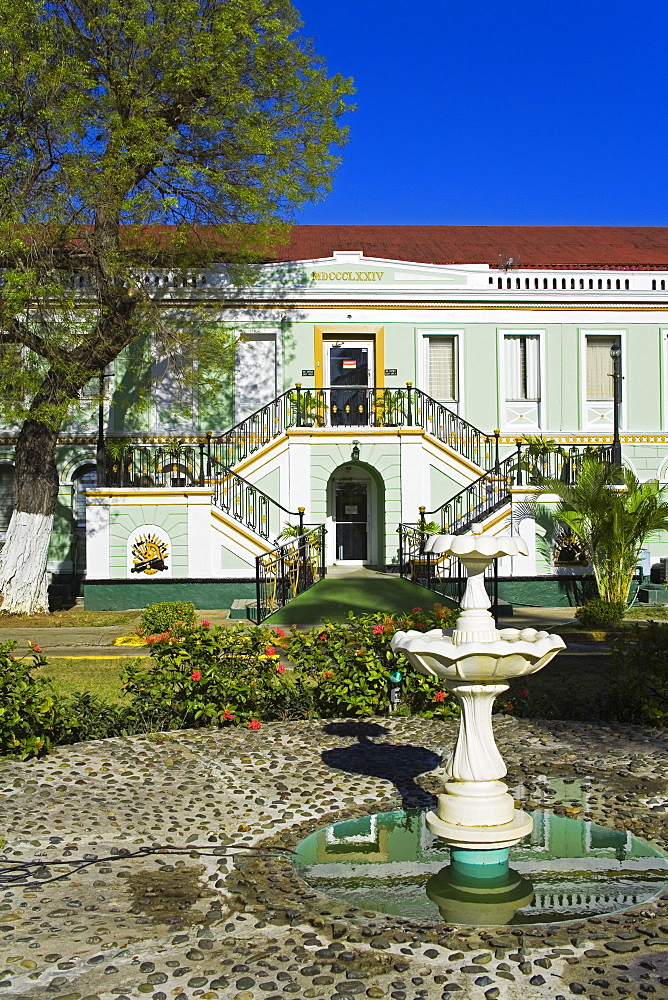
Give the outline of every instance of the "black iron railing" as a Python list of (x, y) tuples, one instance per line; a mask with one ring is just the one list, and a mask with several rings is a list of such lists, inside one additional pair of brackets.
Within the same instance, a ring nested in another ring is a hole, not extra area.
[(325, 528), (323, 524), (306, 530), (302, 534), (256, 558), (256, 606), (251, 617), (258, 624), (274, 612), (283, 607), (300, 594), (304, 592), (325, 576)]
[(496, 461), (491, 468), (436, 509), (423, 512), (425, 519), (440, 522), (442, 533), (457, 534), (466, 532), (476, 523), (484, 519), (510, 501), (510, 489), (515, 485), (539, 485), (541, 480), (547, 478), (558, 479), (570, 485), (575, 483), (583, 457), (591, 455), (605, 461), (611, 461), (612, 445), (555, 447), (549, 450), (534, 451), (522, 441), (518, 441), (516, 451), (501, 461)]
[(287, 430), (293, 428), (346, 427), (397, 428), (413, 427), (427, 431), (483, 469), (489, 468), (498, 454), (498, 435), (486, 435), (456, 413), (409, 384), (400, 388), (347, 386), (326, 388), (303, 388), (299, 383), (221, 435), (211, 438), (207, 446), (211, 460), (223, 467), (233, 467)]
[[(456, 556), (425, 551), (426, 543), (431, 534), (414, 525), (402, 524), (399, 527), (399, 555), (401, 576), (432, 591), (459, 602), (463, 596), (467, 578), (467, 570)], [(492, 613), (497, 617), (498, 605), (498, 560), (495, 559), (485, 571), (485, 582), (492, 606)]]
[(284, 525), (285, 517), (296, 518), (303, 528), (304, 508), (290, 511), (247, 480), (221, 465), (212, 454), (211, 441), (208, 437), (197, 445), (175, 445), (171, 447), (132, 446), (112, 449), (107, 453), (106, 472), (107, 485), (113, 487), (150, 488), (182, 488), (195, 487), (210, 488), (213, 492), (212, 501), (214, 505), (257, 534), (266, 539), (277, 536)]
[[(424, 529), (430, 521), (443, 534), (461, 534), (471, 529), (473, 525), (484, 520), (511, 500), (511, 488), (516, 485), (538, 486), (546, 479), (557, 479), (570, 485), (575, 483), (583, 458), (590, 454), (604, 461), (612, 462), (612, 445), (553, 447), (532, 446), (518, 440), (516, 451), (502, 460), (496, 460), (492, 468), (437, 508), (429, 512), (422, 506), (417, 524), (400, 524), (399, 529), (399, 560), (401, 576), (450, 597), (460, 598), (465, 584), (466, 572), (455, 557), (425, 552), (425, 544), (430, 532)], [(498, 592), (496, 560), (488, 573), (492, 583), (494, 595)], [(498, 594), (493, 600), (498, 604)]]

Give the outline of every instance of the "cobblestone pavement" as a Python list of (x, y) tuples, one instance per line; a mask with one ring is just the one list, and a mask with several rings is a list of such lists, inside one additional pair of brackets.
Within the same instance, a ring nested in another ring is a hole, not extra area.
[[(621, 914), (551, 925), (475, 929), (411, 921), (354, 909), (316, 894), (293, 872), (288, 853), (307, 833), (339, 819), (405, 806), (431, 806), (437, 782), (434, 773), (415, 774), (454, 740), (457, 723), (398, 718), (376, 720), (386, 731), (374, 740), (379, 752), (355, 738), (355, 727), (313, 722), (272, 723), (255, 732), (237, 728), (107, 740), (61, 748), (41, 761), (0, 763), (0, 829), (10, 864), (41, 862), (27, 885), (20, 869), (0, 888), (0, 996), (14, 1000), (192, 1000), (278, 1000), (285, 997), (348, 1000), (352, 998), (518, 1000), (527, 998), (622, 997), (656, 1000), (668, 997), (668, 895)], [(666, 826), (668, 735), (647, 729), (498, 718), (495, 730), (514, 785), (522, 784), (530, 798), (533, 781), (541, 775), (567, 779), (590, 776), (585, 818), (634, 833), (668, 849)], [(326, 765), (323, 752), (348, 748), (345, 771)], [(554, 800), (550, 807), (567, 815), (572, 803)], [(150, 853), (160, 845), (171, 845), (172, 853)], [(368, 767), (369, 753), (385, 763)], [(67, 870), (65, 880), (49, 881)]]

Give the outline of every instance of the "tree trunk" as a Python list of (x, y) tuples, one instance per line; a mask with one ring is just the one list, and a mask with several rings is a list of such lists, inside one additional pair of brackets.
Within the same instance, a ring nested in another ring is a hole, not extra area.
[(47, 556), (58, 493), (59, 480), (54, 456), (58, 430), (30, 418), (25, 421), (18, 438), (16, 452), (15, 505), (0, 558), (0, 593), (3, 599), (0, 609), (3, 613), (26, 614), (48, 611)]

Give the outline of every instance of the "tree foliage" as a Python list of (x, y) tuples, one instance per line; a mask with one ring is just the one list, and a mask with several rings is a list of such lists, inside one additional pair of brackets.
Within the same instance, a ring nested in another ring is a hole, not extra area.
[(588, 554), (597, 583), (601, 599), (609, 603), (626, 602), (641, 549), (651, 535), (668, 530), (668, 497), (666, 488), (661, 488), (655, 479), (641, 483), (629, 469), (587, 455), (582, 461), (575, 484), (571, 486), (557, 479), (544, 478), (539, 481), (540, 494), (553, 494), (561, 499), (554, 516), (569, 528), (580, 541)]
[[(58, 483), (53, 454), (59, 428), (78, 402), (82, 388), (133, 342), (144, 342), (172, 361), (175, 375), (196, 383), (199, 395), (218, 392), (233, 360), (233, 342), (220, 317), (220, 304), (194, 291), (202, 265), (225, 260), (242, 281), (244, 265), (270, 257), (269, 248), (285, 240), (285, 227), (298, 207), (327, 191), (346, 132), (340, 122), (352, 85), (338, 76), (330, 77), (308, 43), (298, 36), (299, 16), (287, 0), (0, 0), (0, 395), (0, 418), (22, 424), (16, 452), (16, 510), (50, 517), (54, 509)], [(180, 296), (147, 279), (151, 267), (178, 274), (182, 300), (191, 299), (173, 322), (166, 322), (164, 307)], [(0, 588), (9, 587), (6, 563), (13, 558), (10, 545), (1, 557)], [(180, 363), (195, 356), (202, 364)]]
[[(267, 245), (282, 235), (277, 223), (328, 188), (337, 161), (331, 150), (346, 138), (339, 121), (351, 85), (337, 76), (330, 79), (308, 44), (297, 36), (298, 15), (286, 0), (74, 0), (49, 2), (0, 0), (0, 260), (4, 275), (0, 308), (3, 373), (16, 372), (17, 344), (22, 362), (20, 378), (7, 379), (4, 418), (33, 415), (57, 424), (79, 396), (79, 389), (117, 355), (131, 337), (158, 332), (159, 350), (178, 353), (173, 326), (156, 320), (154, 291), (144, 283), (145, 266), (158, 265), (188, 269), (220, 256), (238, 264), (262, 257)], [(205, 324), (201, 310), (190, 323), (184, 314), (180, 326), (207, 333), (198, 339), (209, 358), (216, 356), (221, 323)], [(48, 376), (59, 375), (57, 391)]]

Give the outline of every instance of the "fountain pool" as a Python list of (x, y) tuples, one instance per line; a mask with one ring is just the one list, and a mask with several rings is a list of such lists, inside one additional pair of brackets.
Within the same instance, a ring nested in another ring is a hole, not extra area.
[(510, 849), (510, 864), (486, 864), (484, 874), (479, 866), (459, 863), (456, 854), (429, 827), (426, 810), (411, 810), (382, 813), (330, 825), (305, 838), (298, 846), (292, 859), (296, 871), (315, 891), (363, 910), (372, 910), (421, 921), (446, 922), (481, 926), (553, 923), (621, 911), (654, 898), (668, 888), (668, 859), (651, 845), (629, 834), (541, 810), (532, 812), (533, 829), (529, 837)]

